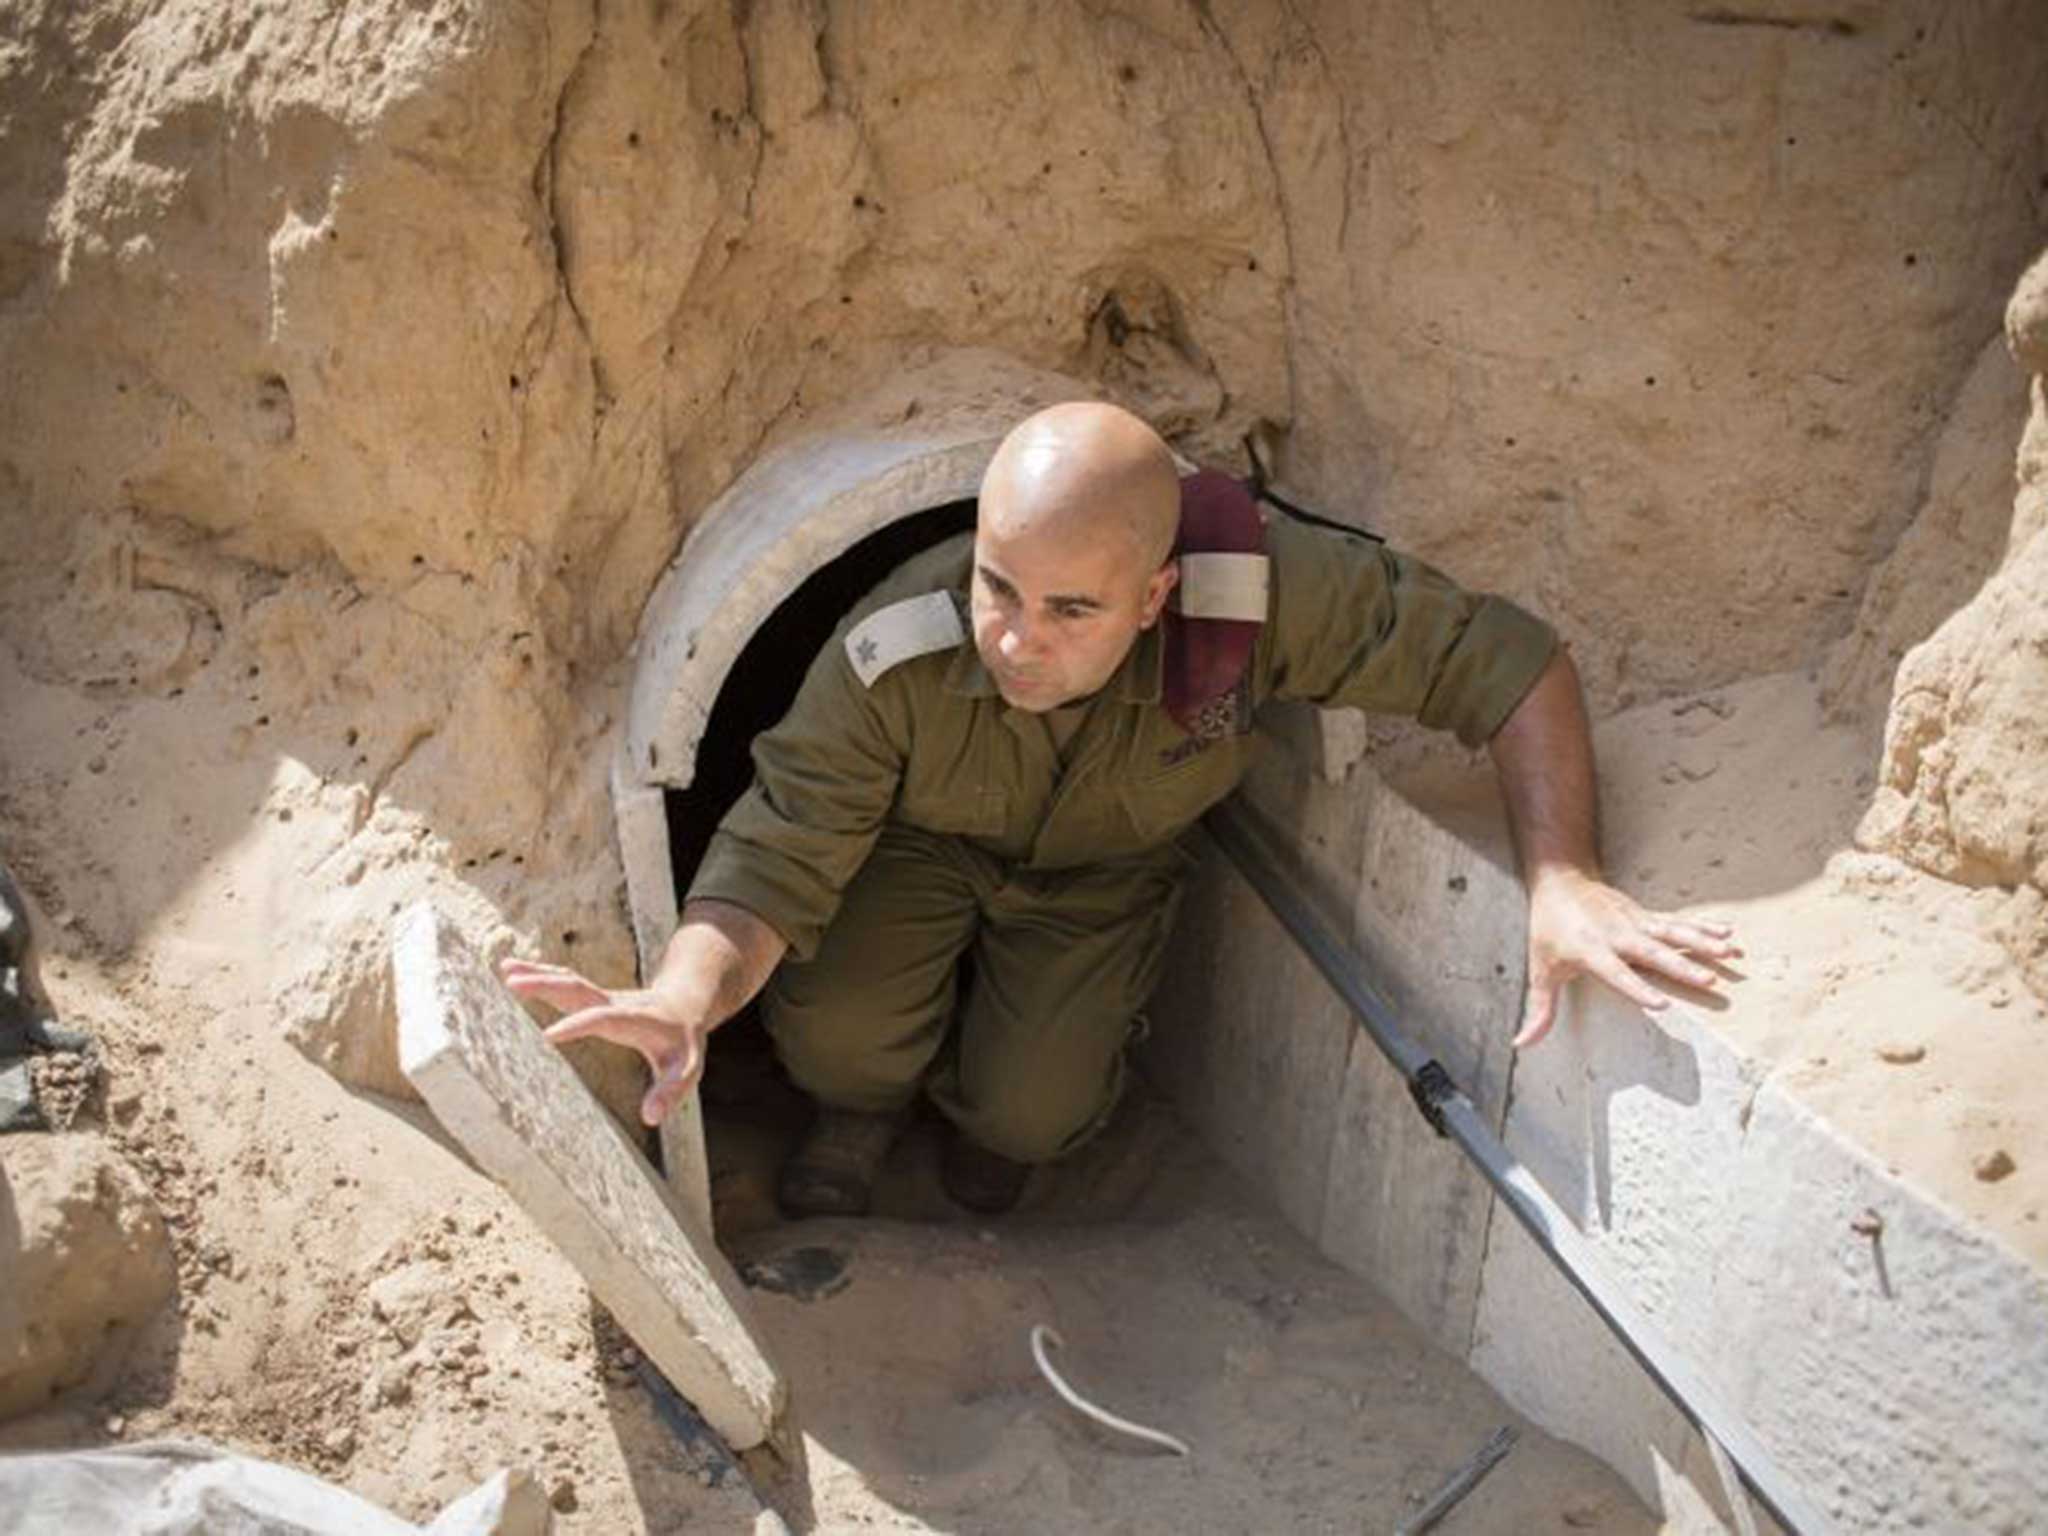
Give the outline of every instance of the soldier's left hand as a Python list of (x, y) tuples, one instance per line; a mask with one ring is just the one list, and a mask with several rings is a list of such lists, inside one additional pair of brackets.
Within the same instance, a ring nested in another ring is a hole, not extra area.
[(1721, 975), (1700, 960), (1726, 961), (1742, 954), (1729, 925), (1648, 911), (1624, 893), (1581, 870), (1562, 869), (1546, 872), (1530, 889), (1526, 1002), (1513, 1046), (1518, 1049), (1538, 1043), (1551, 1029), (1564, 986), (1577, 975), (1590, 975), (1630, 1001), (1652, 1012), (1667, 1007), (1670, 1000), (1645, 980), (1645, 973), (1701, 990), (1714, 989)]

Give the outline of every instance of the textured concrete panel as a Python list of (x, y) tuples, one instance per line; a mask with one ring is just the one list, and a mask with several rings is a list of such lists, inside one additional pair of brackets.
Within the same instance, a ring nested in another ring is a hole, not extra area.
[[(1368, 1278), (1444, 1349), (1461, 1356), (1470, 1346), (1490, 1203), (1483, 1180), (1419, 1119), (1404, 1084), (1251, 889), (1216, 854), (1196, 878), (1155, 1012), (1161, 1023), (1153, 1064), (1212, 1146), (1274, 1198), (1289, 1221), (1345, 1267)], [(1261, 726), (1274, 738), (1247, 781), (1244, 796), (1331, 930), (1354, 945), (1408, 1033), (1438, 1056), (1492, 1120), (1502, 1113), (1513, 1012), (1519, 999), (1524, 906), (1519, 884), (1509, 872), (1420, 813), (1362, 768), (1342, 738), (1355, 719), (1293, 706), (1267, 711)]]
[[(1436, 1057), (1494, 1126), (1503, 1112), (1512, 1037), (1521, 988), (1527, 903), (1515, 877), (1366, 774), (1340, 798), (1354, 807), (1363, 831), (1352, 939), (1404, 1033)], [(1400, 1077), (1363, 1038), (1353, 1055), (1340, 1103), (1321, 1247), (1348, 1268), (1365, 1273), (1444, 1348), (1461, 1355), (1471, 1344), (1491, 1197), (1484, 1180), (1451, 1144), (1427, 1132)], [(1346, 1198), (1351, 1187), (1370, 1189), (1371, 1199)]]
[(1211, 1149), (1274, 1201), (1289, 1224), (1313, 1239), (1322, 1221), (1338, 1099), (1356, 1034), (1348, 1012), (1326, 987), (1255, 893), (1237, 876), (1221, 853), (1210, 846), (1190, 883), (1165, 976), (1148, 1009), (1155, 1027), (1146, 1063)]
[[(1928, 1530), (2016, 1533), (2037, 1529), (2048, 1504), (2048, 1281), (2022, 1258), (1882, 1167), (1734, 1049), (1707, 1017), (1677, 1002), (1657, 1020), (1583, 985), (1552, 1043), (1522, 1060), (1506, 1139), (1595, 1242), (1607, 1268), (1838, 1529), (1883, 1535)], [(1613, 1463), (1647, 1498), (1658, 1495), (1657, 1459), (1699, 1471), (1683, 1425), (1504, 1213), (1496, 1212), (1472, 1363), (1527, 1414)]]
[(736, 1450), (755, 1446), (775, 1434), (786, 1406), (786, 1385), (752, 1333), (740, 1282), (712, 1245), (702, 1222), (671, 1192), (451, 925), (424, 902), (406, 910), (396, 928), (394, 954), (402, 1068), (441, 1121), (575, 1265), (595, 1294), (679, 1391)]
[(1552, 1434), (1579, 1444), (1615, 1468), (1653, 1508), (1668, 1508), (1665, 1481), (1683, 1460), (1689, 1426), (1683, 1415), (1644, 1372), (1510, 1214), (1496, 1201), (1469, 1364), (1517, 1409)]
[(1745, 1345), (1709, 1358), (1728, 1394), (1843, 1530), (1882, 1536), (1921, 1530), (1966, 1530), (2000, 1536), (2040, 1531), (2048, 1517), (2048, 1277), (1866, 1157), (1791, 1094), (1768, 1082), (1756, 1097), (1728, 1211), (1744, 1225), (1723, 1235), (1723, 1263), (1706, 1331)]

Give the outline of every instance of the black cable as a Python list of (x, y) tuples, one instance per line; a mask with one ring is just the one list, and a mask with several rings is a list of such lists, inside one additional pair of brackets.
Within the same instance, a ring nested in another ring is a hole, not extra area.
[(1384, 537), (1370, 530), (1349, 525), (1307, 510), (1280, 495), (1272, 489), (1252, 435), (1247, 433), (1242, 441), (1252, 471), (1244, 484), (1255, 501), (1264, 500), (1297, 521), (1365, 539), (1374, 543), (1385, 544)]

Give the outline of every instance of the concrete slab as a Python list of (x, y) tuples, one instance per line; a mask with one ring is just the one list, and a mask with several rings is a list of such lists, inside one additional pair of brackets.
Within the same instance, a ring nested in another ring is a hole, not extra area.
[[(1838, 1529), (1889, 1535), (1921, 1530), (2028, 1531), (2048, 1506), (2048, 1280), (2016, 1254), (1878, 1163), (1731, 1044), (1708, 1016), (1678, 1001), (1655, 1021), (1606, 993), (1580, 985), (1553, 1042), (1521, 1062), (1506, 1140), (1594, 1241), (1607, 1268)], [(1613, 1463), (1647, 1497), (1658, 1497), (1667, 1465), (1703, 1470), (1674, 1409), (1617, 1355), (1604, 1330), (1501, 1212), (1486, 1260), (1480, 1324), (1471, 1362), (1527, 1414)]]
[(1469, 1363), (1516, 1408), (1551, 1433), (1582, 1446), (1612, 1466), (1652, 1508), (1671, 1511), (1671, 1486), (1685, 1462), (1689, 1423), (1519, 1225), (1496, 1201)]
[[(1527, 905), (1519, 882), (1510, 872), (1451, 835), (1367, 773), (1345, 795), (1328, 797), (1350, 806), (1361, 827), (1352, 939), (1406, 1033), (1434, 1055), (1496, 1128), (1504, 1114), (1511, 1039), (1520, 999)], [(1355, 1271), (1366, 1269), (1401, 1310), (1448, 1350), (1461, 1354), (1471, 1346), (1492, 1196), (1482, 1177), (1450, 1144), (1425, 1131), (1403, 1081), (1370, 1043), (1360, 1040), (1340, 1097), (1329, 1200), (1319, 1237), (1323, 1251)], [(1345, 1189), (1370, 1188), (1372, 1199), (1342, 1198)]]
[(451, 924), (424, 902), (405, 910), (396, 924), (393, 951), (402, 1069), (444, 1125), (565, 1254), (650, 1360), (736, 1452), (777, 1438), (787, 1406), (786, 1383), (756, 1339), (741, 1283), (711, 1242), (706, 1224), (666, 1186)]
[[(1290, 1222), (1338, 1262), (1373, 1282), (1442, 1347), (1461, 1358), (1471, 1346), (1491, 1199), (1482, 1178), (1422, 1124), (1403, 1083), (1255, 895), (1217, 855), (1195, 878), (1155, 1013), (1162, 1022), (1154, 1068), (1215, 1149), (1275, 1199)], [(1519, 1000), (1524, 903), (1514, 875), (1412, 808), (1330, 737), (1352, 723), (1345, 711), (1327, 715), (1303, 707), (1270, 710), (1261, 722), (1273, 739), (1245, 784), (1245, 801), (1285, 846), (1306, 892), (1329, 924), (1360, 951), (1413, 1037), (1427, 1044), (1496, 1124), (1503, 1111), (1513, 1014)]]
[(1155, 1023), (1146, 1065), (1215, 1153), (1272, 1198), (1289, 1224), (1313, 1239), (1323, 1217), (1337, 1100), (1356, 1032), (1348, 1015), (1258, 898), (1212, 848), (1190, 880), (1165, 977), (1147, 1010)]

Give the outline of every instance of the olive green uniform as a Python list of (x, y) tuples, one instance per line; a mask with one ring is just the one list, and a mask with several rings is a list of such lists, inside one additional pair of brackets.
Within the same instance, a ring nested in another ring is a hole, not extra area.
[[(1546, 625), (1505, 600), (1464, 591), (1426, 565), (1363, 538), (1277, 518), (1267, 528), (1269, 603), (1229, 727), (1192, 736), (1163, 708), (1164, 625), (1143, 631), (1117, 672), (1080, 712), (1059, 722), (1007, 706), (980, 661), (966, 620), (973, 540), (963, 534), (906, 563), (857, 607), (814, 663), (787, 717), (755, 742), (756, 781), (716, 832), (689, 894), (742, 905), (773, 926), (791, 946), (764, 999), (765, 1020), (794, 1079), (825, 1105), (878, 1112), (907, 1104), (927, 1075), (933, 1099), (972, 1142), (1023, 1162), (1045, 1161), (1085, 1139), (1115, 1105), (1123, 1044), (1159, 972), (1188, 857), (1179, 837), (1242, 779), (1256, 749), (1249, 718), (1268, 699), (1290, 699), (1409, 715), (1475, 746), (1493, 735), (1547, 663), (1556, 642)], [(950, 1042), (959, 959), (971, 955), (972, 977)], [(893, 635), (900, 655), (876, 654), (875, 634)]]

